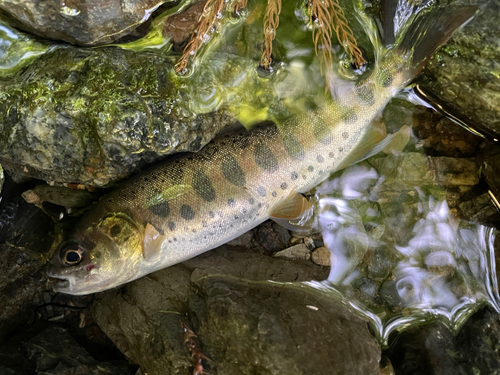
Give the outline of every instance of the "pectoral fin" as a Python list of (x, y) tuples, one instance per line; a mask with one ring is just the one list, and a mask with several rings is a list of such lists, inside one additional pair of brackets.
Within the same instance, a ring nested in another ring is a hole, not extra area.
[(143, 245), (143, 257), (147, 260), (151, 260), (158, 256), (159, 256), (161, 249), (161, 245), (163, 241), (163, 237), (158, 231), (152, 224), (148, 223), (145, 228), (144, 238)]
[(292, 192), (289, 197), (276, 208), (272, 211), (270, 216), (273, 218), (291, 220), (295, 219), (300, 218), (302, 214), (306, 211), (311, 208), (311, 205), (305, 197), (300, 194)]

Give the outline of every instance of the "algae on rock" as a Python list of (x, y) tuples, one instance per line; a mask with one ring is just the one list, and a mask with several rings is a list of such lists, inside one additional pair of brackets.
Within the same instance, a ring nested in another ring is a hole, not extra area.
[(175, 151), (197, 151), (227, 124), (233, 121), (230, 117), (217, 112), (195, 115), (186, 110), (182, 90), (175, 82), (171, 62), (167, 59), (151, 53), (138, 53), (112, 48), (85, 50), (67, 47), (55, 49), (41, 57), (16, 77), (0, 84), (0, 159), (5, 169), (18, 181), (24, 178), (37, 178), (47, 181), (79, 183), (96, 186), (105, 186), (117, 180), (125, 178), (139, 168)]

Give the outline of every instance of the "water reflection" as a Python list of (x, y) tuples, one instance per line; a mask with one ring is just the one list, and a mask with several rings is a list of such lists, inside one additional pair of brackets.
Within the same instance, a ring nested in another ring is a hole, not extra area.
[[(495, 233), (493, 229), (457, 219), (450, 211), (445, 199), (445, 193), (427, 179), (419, 186), (415, 186), (415, 178), (405, 179), (403, 175), (409, 171), (401, 168), (402, 159), (412, 158), (412, 153), (398, 155), (380, 156), (374, 160), (349, 168), (323, 184), (317, 190), (319, 221), (325, 244), (330, 250), (332, 265), (328, 281), (308, 284), (320, 289), (340, 292), (344, 301), (372, 320), (382, 344), (386, 344), (389, 333), (394, 329), (400, 329), (431, 319), (440, 318), (454, 330), (458, 329), (464, 321), (484, 303), (489, 303), (500, 312), (493, 244)], [(417, 170), (419, 157), (415, 156), (413, 162)], [(372, 166), (379, 165), (384, 175)], [(422, 177), (428, 173), (422, 165)]]

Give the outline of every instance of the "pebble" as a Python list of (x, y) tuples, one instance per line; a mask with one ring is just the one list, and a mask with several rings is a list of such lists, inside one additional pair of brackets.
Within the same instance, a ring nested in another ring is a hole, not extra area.
[(313, 250), (316, 248), (314, 240), (312, 237), (305, 237), (304, 239), (304, 243), (308, 249), (312, 251)]
[(305, 244), (301, 243), (296, 245), (295, 245), (284, 250), (278, 252), (274, 254), (274, 257), (277, 257), (291, 259), (303, 259), (307, 260), (311, 258), (311, 254), (309, 249), (307, 248)]
[(330, 267), (331, 265), (331, 255), (330, 250), (326, 247), (323, 246), (316, 249), (312, 254), (312, 261), (317, 264), (322, 266), (326, 266)]

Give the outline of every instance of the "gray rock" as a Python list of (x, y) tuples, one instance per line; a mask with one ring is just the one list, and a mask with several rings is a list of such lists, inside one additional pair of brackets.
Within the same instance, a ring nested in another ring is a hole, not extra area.
[(223, 247), (180, 264), (157, 272), (126, 285), (123, 289), (103, 293), (93, 307), (94, 316), (98, 324), (126, 356), (149, 374), (185, 374), (192, 365), (189, 353), (183, 343), (184, 339), (180, 321), (188, 325), (196, 335), (201, 352), (211, 359), (203, 364), (211, 372), (219, 374), (303, 374), (307, 373), (354, 374), (373, 374), (378, 372), (380, 353), (378, 345), (367, 329), (366, 323), (353, 315), (333, 296), (302, 285), (288, 285), (275, 282), (324, 279), (329, 272), (307, 261), (294, 261), (291, 268), (290, 262), (255, 253), (232, 251)]
[(331, 254), (330, 250), (326, 247), (322, 246), (314, 250), (311, 255), (311, 258), (313, 262), (319, 265), (324, 266), (330, 267), (331, 265)]
[(138, 54), (130, 51), (108, 48), (89, 50), (70, 48), (58, 48), (40, 57), (20, 75), (0, 84), (0, 161), (5, 170), (17, 181), (27, 178), (34, 178), (61, 183), (72, 182), (95, 186), (104, 186), (128, 176), (142, 167), (174, 152), (198, 150), (212, 139), (217, 132), (233, 120), (218, 112), (194, 116), (183, 108), (183, 92), (172, 79), (172, 67), (170, 61), (152, 54)]
[(0, 0), (0, 9), (15, 21), (15, 27), (49, 39), (60, 40), (75, 44), (86, 45), (100, 45), (114, 42), (124, 36), (134, 33), (139, 26), (148, 20), (155, 9), (162, 4), (170, 1), (160, 0), (111, 0), (104, 2), (97, 0), (48, 0), (44, 1), (28, 0)]
[(304, 243), (299, 243), (301, 244), (298, 244), (278, 252), (273, 255), (278, 258), (297, 259), (302, 259), (307, 260), (311, 258), (311, 253), (310, 251)]

